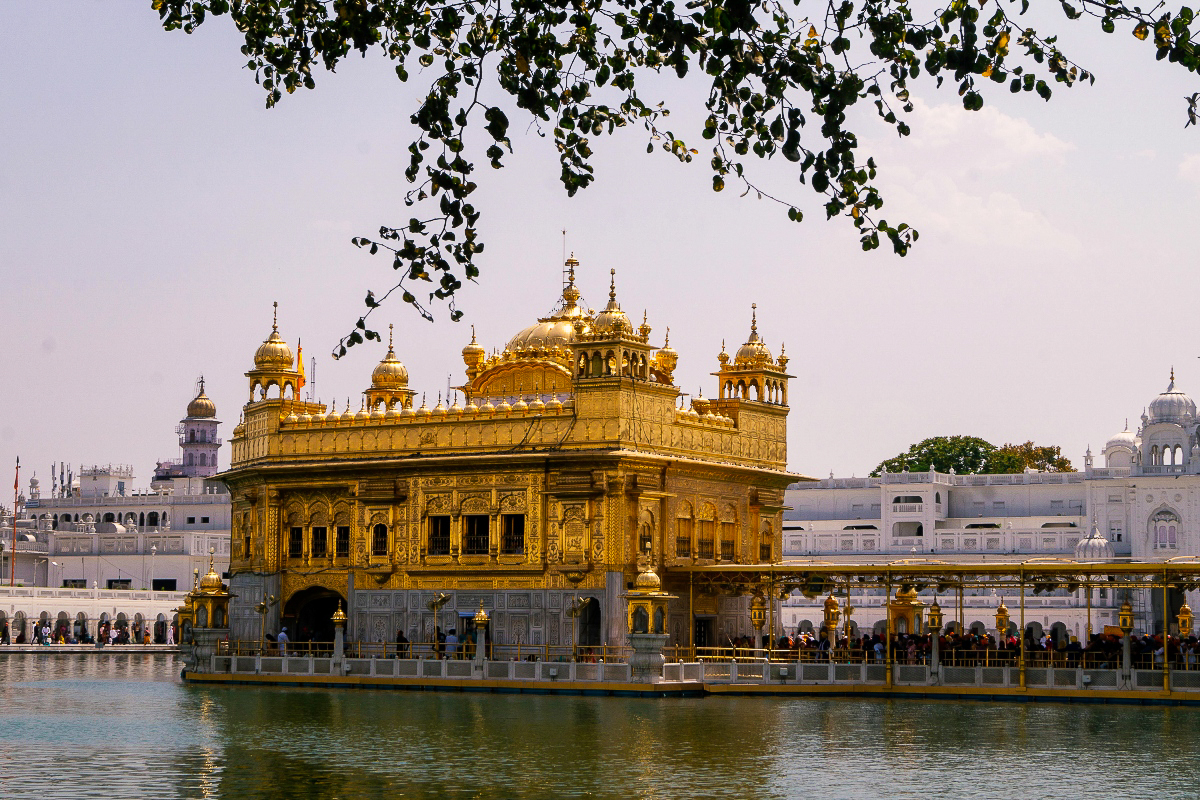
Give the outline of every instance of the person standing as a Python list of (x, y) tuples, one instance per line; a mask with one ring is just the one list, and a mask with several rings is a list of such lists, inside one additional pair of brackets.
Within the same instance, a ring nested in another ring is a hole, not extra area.
[(457, 652), (458, 638), (456, 633), (456, 629), (450, 629), (445, 640), (447, 658), (452, 659), (457, 658)]
[(290, 640), (287, 634), (287, 627), (282, 627), (276, 638), (278, 649), (281, 655), (286, 653), (286, 645)]

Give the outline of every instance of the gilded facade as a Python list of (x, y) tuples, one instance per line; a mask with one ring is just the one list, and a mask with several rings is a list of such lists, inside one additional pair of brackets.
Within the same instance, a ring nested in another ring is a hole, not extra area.
[[(561, 296), (551, 313), (514, 335), (502, 350), (489, 354), (473, 335), (463, 351), (465, 380), (451, 398), (439, 397), (434, 407), (409, 387), (409, 375), (391, 343), (356, 411), (298, 400), (303, 378), (276, 324), (255, 355), (243, 419), (233, 431), (231, 468), (221, 475), (233, 495), (231, 575), (233, 638), (258, 639), (261, 621), (254, 605), (268, 600), (267, 631), (286, 625), (292, 638), (332, 639), (329, 618), (340, 600), (348, 611), (350, 641), (391, 641), (400, 629), (413, 641), (428, 641), (435, 628), (462, 625), (482, 604), (490, 613), (494, 642), (569, 645), (573, 629), (580, 645), (624, 642), (624, 593), (636, 578), (638, 555), (647, 554), (670, 591), (681, 587), (672, 566), (709, 563), (759, 563), (780, 559), (784, 488), (797, 477), (786, 472), (787, 357), (773, 357), (752, 320), (750, 336), (733, 357), (720, 353), (715, 399), (687, 398), (672, 381), (679, 356), (666, 340), (654, 345), (646, 318), (636, 325), (619, 306), (614, 277), (607, 304), (599, 313), (582, 306), (571, 259)], [(750, 632), (743, 598), (697, 598), (697, 635), (702, 640)], [(672, 643), (688, 643), (686, 579), (671, 610)]]

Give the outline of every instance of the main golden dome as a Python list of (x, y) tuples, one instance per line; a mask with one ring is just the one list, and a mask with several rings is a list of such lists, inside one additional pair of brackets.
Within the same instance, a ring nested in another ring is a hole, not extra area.
[[(277, 315), (273, 321), (273, 326), (271, 334), (259, 347), (254, 356), (255, 368), (259, 370), (290, 370), (294, 363), (293, 355), (288, 345), (277, 332)], [(275, 303), (276, 315), (278, 303)]]
[(406, 367), (397, 358), (394, 351), (392, 337), (392, 326), (389, 324), (389, 348), (383, 360), (377, 365), (372, 374), (372, 389), (402, 389), (407, 388), (409, 377)]
[(198, 418), (210, 418), (216, 416), (216, 412), (215, 403), (204, 393), (204, 379), (200, 378), (199, 394), (187, 405), (187, 416)]
[(515, 353), (521, 350), (539, 349), (550, 350), (556, 347), (568, 347), (574, 340), (576, 333), (575, 323), (580, 320), (583, 324), (581, 332), (585, 334), (591, 332), (592, 320), (586, 309), (579, 305), (580, 293), (574, 283), (574, 269), (578, 264), (573, 256), (565, 262), (569, 272), (568, 282), (563, 291), (561, 301), (549, 316), (541, 318), (535, 323), (525, 328), (513, 336), (506, 346), (506, 350)]

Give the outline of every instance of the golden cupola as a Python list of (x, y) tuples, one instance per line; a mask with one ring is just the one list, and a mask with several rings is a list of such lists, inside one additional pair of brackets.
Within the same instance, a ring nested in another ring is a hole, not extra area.
[[(604, 310), (597, 315), (592, 327), (592, 332), (594, 336), (606, 338), (634, 334), (633, 326), (625, 313), (621, 308), (616, 298), (615, 281), (615, 269), (611, 269), (610, 274), (610, 284), (609, 301)], [(649, 325), (644, 327), (649, 331)]]
[(741, 369), (755, 369), (773, 365), (773, 357), (769, 349), (757, 332), (756, 304), (752, 304), (752, 320), (751, 333), (748, 339), (738, 350), (734, 358), (734, 367)]
[(377, 365), (372, 374), (372, 389), (400, 389), (407, 388), (409, 376), (405, 366), (395, 355), (393, 343), (393, 326), (389, 324), (389, 341), (388, 350), (383, 360)]
[(365, 391), (367, 411), (375, 411), (381, 403), (386, 406), (386, 410), (390, 410), (398, 403), (406, 406), (411, 404), (411, 398), (416, 393), (408, 388), (409, 375), (406, 367), (395, 355), (393, 340), (393, 326), (389, 324), (389, 340), (387, 353), (373, 371), (371, 387)]
[(303, 375), (293, 368), (294, 358), (291, 349), (279, 333), (277, 316), (278, 302), (273, 304), (273, 321), (271, 333), (258, 348), (254, 356), (254, 368), (245, 374), (250, 380), (250, 403), (267, 399), (271, 388), (278, 387), (280, 397), (295, 398), (303, 384)]
[(480, 366), (486, 358), (486, 351), (484, 347), (477, 342), (475, 328), (473, 324), (471, 328), (472, 333), (471, 340), (462, 350), (462, 356), (467, 368), (468, 379), (473, 379), (478, 373)]
[(277, 320), (277, 311), (278, 303), (274, 302), (275, 312), (272, 331), (266, 340), (259, 346), (254, 356), (255, 370), (291, 370), (295, 361), (289, 346), (278, 333)]
[(504, 350), (513, 354), (540, 350), (545, 351), (568, 347), (575, 338), (575, 320), (583, 321), (585, 332), (591, 329), (591, 315), (579, 303), (581, 294), (575, 284), (575, 268), (579, 263), (573, 256), (564, 263), (568, 269), (568, 280), (563, 289), (560, 304), (546, 317), (540, 318), (536, 323), (525, 328), (512, 337)]
[(720, 391), (716, 406), (719, 412), (736, 418), (736, 406), (738, 401), (751, 401), (780, 406), (787, 406), (788, 379), (792, 377), (786, 373), (788, 358), (783, 353), (777, 361), (757, 330), (757, 305), (752, 303), (752, 315), (750, 337), (737, 351), (732, 360), (725, 351), (724, 342), (718, 358), (720, 371), (713, 373), (720, 381)]
[(205, 394), (204, 387), (204, 378), (201, 377), (199, 383), (199, 394), (187, 405), (187, 417), (196, 418), (211, 418), (216, 416), (216, 410), (215, 405), (211, 399)]
[(669, 345), (669, 326), (665, 330), (664, 345), (656, 352), (653, 362), (653, 372), (658, 381), (667, 384), (673, 384), (673, 372), (678, 363), (678, 352)]

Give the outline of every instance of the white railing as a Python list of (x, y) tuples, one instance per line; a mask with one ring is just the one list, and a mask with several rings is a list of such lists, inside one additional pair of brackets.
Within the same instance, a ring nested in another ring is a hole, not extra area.
[(892, 503), (892, 509), (893, 513), (923, 513), (923, 503)]

